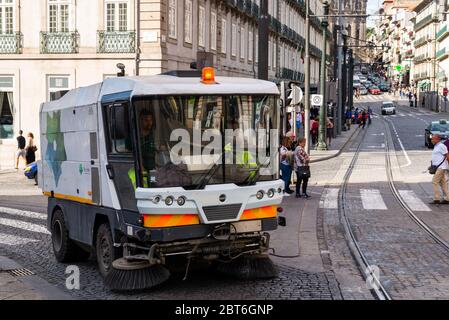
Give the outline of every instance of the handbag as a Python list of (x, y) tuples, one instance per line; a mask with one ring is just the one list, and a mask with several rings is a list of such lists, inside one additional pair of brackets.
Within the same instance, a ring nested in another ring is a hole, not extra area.
[(311, 177), (311, 173), (310, 168), (309, 166), (301, 166), (297, 168), (297, 171), (298, 179), (307, 179)]
[(429, 170), (429, 174), (434, 175), (435, 175), (437, 171), (440, 167), (446, 160), (446, 158), (439, 164), (441, 165), (435, 166), (431, 163), (431, 166), (427, 169)]

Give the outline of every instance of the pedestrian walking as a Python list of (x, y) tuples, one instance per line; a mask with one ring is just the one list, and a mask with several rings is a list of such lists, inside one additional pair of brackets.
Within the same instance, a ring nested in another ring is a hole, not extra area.
[(37, 148), (35, 144), (34, 143), (34, 137), (33, 133), (29, 132), (27, 136), (27, 144), (25, 149), (26, 151), (26, 161), (27, 165), (31, 163), (35, 162), (35, 154), (37, 150)]
[(368, 125), (370, 126), (372, 123), (373, 111), (371, 107), (368, 107)]
[(291, 177), (293, 168), (292, 167), (291, 161), (292, 155), (290, 150), (292, 142), (290, 138), (285, 136), (282, 140), (280, 151), (280, 159), (281, 167), (282, 179), (284, 182), (284, 193), (290, 194), (294, 193), (293, 192), (290, 188)]
[(319, 127), (319, 122), (317, 118), (316, 118), (311, 121), (311, 132), (312, 142), (314, 146), (318, 141)]
[[(297, 176), (296, 191), (296, 198), (302, 198), (300, 197), (309, 198), (311, 197), (307, 193), (308, 182), (311, 176), (309, 164), (310, 162), (310, 158), (306, 151), (305, 152), (306, 139), (299, 139), (299, 144), (294, 153), (294, 168)], [(301, 186), (302, 188), (302, 195), (301, 192)]]
[(327, 118), (327, 131), (328, 147), (331, 147), (331, 141), (332, 143), (334, 125), (333, 122), (333, 118)]
[(18, 147), (16, 155), (16, 162), (15, 169), (18, 169), (20, 160), (21, 157), (25, 162), (26, 160), (26, 153), (25, 149), (26, 145), (26, 140), (23, 136), (23, 132), (21, 129), (19, 132), (19, 136), (16, 138)]
[(347, 130), (350, 130), (351, 129), (352, 119), (352, 115), (353, 117), (352, 111), (348, 108), (346, 108), (346, 114), (345, 114)]
[[(442, 139), (440, 135), (437, 134), (432, 136), (432, 142), (435, 147), (432, 154), (431, 167), (429, 168), (429, 172), (434, 175), (433, 181), (434, 195), (434, 199), (430, 204), (449, 204), (449, 195), (447, 181), (447, 170), (449, 170), (449, 166), (448, 161), (449, 157), (448, 153), (448, 149), (442, 141)], [(445, 198), (441, 200), (440, 188), (442, 190)]]

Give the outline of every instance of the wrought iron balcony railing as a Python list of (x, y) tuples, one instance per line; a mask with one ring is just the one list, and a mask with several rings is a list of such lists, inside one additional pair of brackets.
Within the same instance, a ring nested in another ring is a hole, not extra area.
[(97, 50), (98, 53), (135, 53), (136, 49), (135, 41), (136, 35), (135, 31), (115, 31), (111, 32), (107, 31), (98, 31), (97, 34), (98, 43)]
[(78, 45), (79, 35), (76, 31), (71, 32), (40, 32), (40, 50), (41, 54), (70, 54), (78, 52)]
[(21, 33), (19, 32), (14, 32), (16, 33), (8, 34), (0, 34), (0, 54), (18, 54), (22, 53), (22, 43), (23, 37)]

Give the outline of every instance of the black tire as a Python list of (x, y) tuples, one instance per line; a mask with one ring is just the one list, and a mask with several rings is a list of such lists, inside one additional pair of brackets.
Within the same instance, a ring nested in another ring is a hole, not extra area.
[(100, 225), (97, 231), (96, 238), (96, 254), (99, 272), (103, 278), (106, 277), (111, 270), (113, 261), (120, 258), (122, 255), (122, 249), (114, 247), (114, 243), (110, 227), (108, 223), (103, 223), (105, 224)]
[(56, 259), (59, 262), (65, 263), (68, 262), (75, 262), (86, 261), (89, 257), (90, 253), (80, 248), (74, 241), (70, 239), (68, 230), (65, 222), (64, 215), (62, 211), (58, 209), (54, 213), (51, 226), (51, 234), (53, 251)]
[(38, 185), (38, 177), (37, 173), (34, 177), (35, 183), (35, 185)]

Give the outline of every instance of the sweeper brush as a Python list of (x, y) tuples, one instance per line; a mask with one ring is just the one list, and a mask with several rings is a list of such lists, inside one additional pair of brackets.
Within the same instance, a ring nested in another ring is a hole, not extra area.
[(151, 266), (148, 261), (132, 261), (122, 258), (113, 262), (113, 267), (104, 280), (105, 285), (112, 291), (129, 291), (150, 289), (168, 280), (170, 276), (170, 272), (163, 266), (159, 265), (155, 265)]
[(269, 279), (278, 277), (278, 272), (277, 268), (270, 258), (266, 255), (246, 255), (227, 263), (220, 263), (217, 267), (217, 271), (226, 275), (234, 277), (243, 280)]

